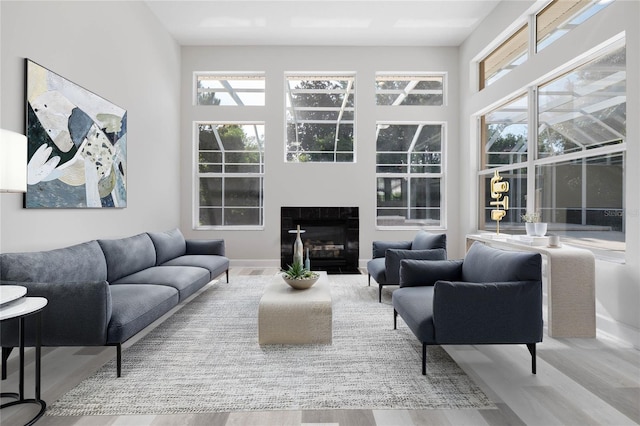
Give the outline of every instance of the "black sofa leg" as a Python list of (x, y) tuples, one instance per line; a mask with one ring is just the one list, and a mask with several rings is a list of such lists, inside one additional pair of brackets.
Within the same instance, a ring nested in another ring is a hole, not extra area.
[(397, 328), (397, 317), (398, 315), (396, 310), (394, 308), (394, 330), (398, 329)]
[(370, 286), (371, 276), (372, 275), (368, 274), (368, 286)]
[(382, 292), (383, 286), (379, 284), (379, 303), (381, 303)]
[(2, 380), (6, 380), (7, 376), (7, 364), (9, 356), (13, 349), (13, 347), (2, 347), (2, 369), (1, 376)]
[(427, 347), (426, 343), (423, 343), (422, 346), (422, 375), (426, 375), (426, 361), (427, 351)]
[(527, 344), (527, 347), (532, 357), (532, 374), (536, 374), (536, 344), (534, 343), (530, 344)]
[(226, 283), (229, 283), (229, 271), (227, 268), (226, 273)]
[(121, 377), (121, 372), (122, 356), (122, 352), (121, 343), (119, 343), (116, 345), (117, 357), (117, 376), (118, 378)]

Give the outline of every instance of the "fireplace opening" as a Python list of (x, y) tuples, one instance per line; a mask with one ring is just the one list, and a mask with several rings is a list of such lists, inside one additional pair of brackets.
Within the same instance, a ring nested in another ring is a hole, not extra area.
[(292, 263), (293, 255), (293, 246), (296, 236), (296, 229), (300, 224), (305, 260), (308, 252), (312, 271), (326, 271), (330, 274), (359, 274), (358, 264), (359, 252), (359, 220), (357, 207), (281, 207), (281, 267), (286, 268)]

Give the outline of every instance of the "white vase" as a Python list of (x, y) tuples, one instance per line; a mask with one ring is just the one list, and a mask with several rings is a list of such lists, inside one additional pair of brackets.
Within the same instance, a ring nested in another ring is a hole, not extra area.
[(300, 225), (297, 225), (297, 235), (294, 244), (293, 260), (293, 264), (294, 264), (298, 263), (303, 264), (303, 246), (300, 235)]
[(535, 226), (536, 224), (532, 222), (526, 222), (525, 225), (526, 235), (529, 236), (534, 236), (536, 235), (535, 230)]
[(547, 231), (547, 223), (545, 222), (541, 222), (537, 223), (534, 223), (535, 227), (535, 236), (537, 236), (541, 237), (545, 235)]

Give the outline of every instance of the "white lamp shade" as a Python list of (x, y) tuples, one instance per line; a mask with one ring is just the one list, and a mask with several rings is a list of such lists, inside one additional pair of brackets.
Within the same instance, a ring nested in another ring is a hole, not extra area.
[(27, 186), (27, 139), (24, 135), (11, 131), (0, 129), (0, 192), (26, 192)]

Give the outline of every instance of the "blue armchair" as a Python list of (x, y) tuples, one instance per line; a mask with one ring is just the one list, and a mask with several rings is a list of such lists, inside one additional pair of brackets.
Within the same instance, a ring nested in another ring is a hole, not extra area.
[(454, 344), (526, 344), (532, 357), (532, 373), (536, 374), (536, 343), (541, 342), (543, 337), (541, 257), (539, 253), (505, 251), (487, 246), (479, 242), (474, 242), (463, 260), (434, 261), (402, 260), (400, 268), (400, 288), (393, 293), (392, 302), (394, 309), (394, 330), (399, 315), (422, 344), (422, 374), (426, 374), (427, 345)]
[(370, 286), (372, 276), (379, 286), (379, 302), (381, 302), (382, 288), (386, 285), (399, 285), (400, 281), (400, 261), (403, 259), (446, 260), (446, 234), (433, 234), (425, 231), (421, 231), (415, 236), (413, 241), (373, 241), (373, 258), (367, 263), (368, 279), (368, 285)]

